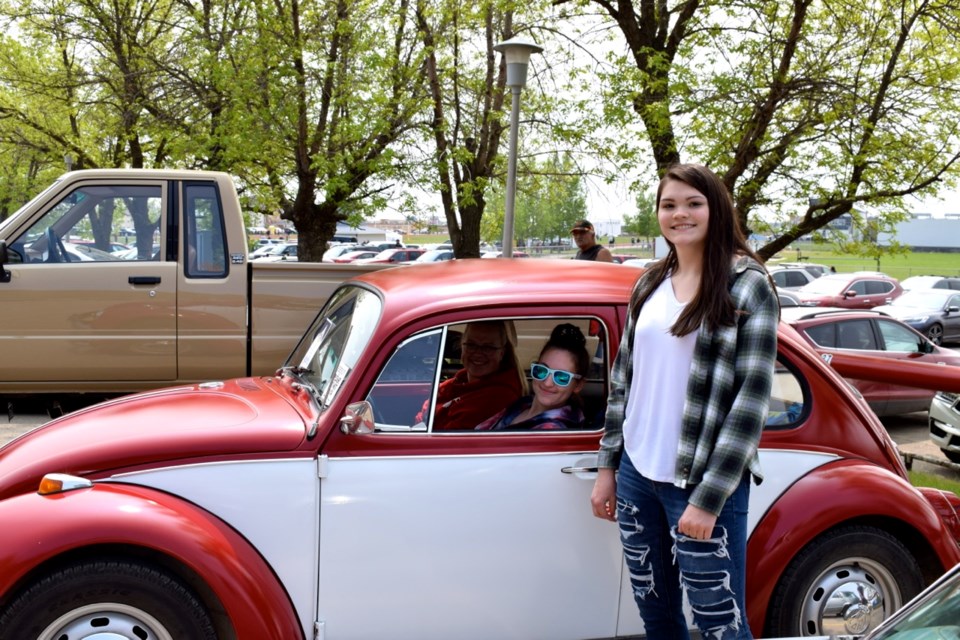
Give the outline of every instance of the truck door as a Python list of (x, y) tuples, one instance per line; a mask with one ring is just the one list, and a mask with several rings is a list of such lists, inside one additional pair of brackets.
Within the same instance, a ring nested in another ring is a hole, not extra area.
[(175, 246), (167, 251), (168, 198), (162, 181), (101, 179), (68, 183), (37, 207), (37, 211), (8, 235), (10, 280), (0, 285), (0, 383), (50, 383), (52, 388), (60, 391), (94, 389), (104, 381), (162, 381), (176, 379), (176, 333), (177, 259)]

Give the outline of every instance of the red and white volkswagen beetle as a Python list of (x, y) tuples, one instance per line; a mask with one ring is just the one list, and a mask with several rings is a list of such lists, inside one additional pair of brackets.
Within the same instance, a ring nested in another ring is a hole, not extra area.
[[(0, 449), (0, 639), (156, 638), (223, 639), (518, 638), (621, 638), (643, 633), (629, 590), (615, 524), (592, 517), (589, 502), (611, 359), (617, 347), (636, 270), (584, 261), (529, 260), (464, 260), (378, 271), (345, 283), (326, 305), (282, 370), (272, 377), (213, 382), (128, 396), (67, 415), (22, 436)], [(779, 343), (779, 361), (761, 457), (766, 480), (751, 491), (748, 587), (748, 621), (758, 637), (865, 633), (960, 559), (956, 495), (911, 487), (893, 442), (861, 398), (790, 329), (783, 326)], [(444, 432), (414, 418), (440, 382), (459, 368), (459, 337), (468, 322), (493, 318), (511, 320), (518, 333), (518, 355), (529, 364), (557, 322), (575, 322), (586, 334), (595, 365), (581, 394), (589, 421), (581, 431)], [(943, 370), (931, 373), (940, 389), (960, 384)], [(859, 377), (870, 374), (870, 361), (852, 361)]]

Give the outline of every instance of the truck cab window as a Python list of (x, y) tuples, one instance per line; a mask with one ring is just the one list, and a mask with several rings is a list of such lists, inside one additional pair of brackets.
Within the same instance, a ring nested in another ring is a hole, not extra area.
[(10, 261), (26, 263), (79, 263), (130, 260), (159, 260), (159, 227), (162, 210), (161, 188), (157, 186), (90, 185), (75, 189), (58, 202), (23, 234), (14, 240), (10, 247)]
[(186, 183), (184, 187), (184, 244), (186, 251), (185, 273), (187, 277), (202, 278), (222, 278), (228, 275), (228, 265), (222, 211), (216, 186), (212, 184), (200, 183)]

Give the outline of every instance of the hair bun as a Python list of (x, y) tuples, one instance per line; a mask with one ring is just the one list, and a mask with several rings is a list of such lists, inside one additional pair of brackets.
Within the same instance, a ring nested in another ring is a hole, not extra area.
[(584, 348), (586, 344), (586, 339), (581, 330), (576, 326), (570, 323), (563, 323), (558, 325), (552, 330), (549, 342), (550, 343), (572, 350)]

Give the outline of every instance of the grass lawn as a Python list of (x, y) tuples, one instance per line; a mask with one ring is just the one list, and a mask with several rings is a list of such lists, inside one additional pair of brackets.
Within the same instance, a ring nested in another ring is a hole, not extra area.
[[(804, 261), (832, 265), (840, 272), (867, 271), (881, 271), (890, 276), (901, 280), (913, 275), (931, 275), (960, 276), (960, 253), (911, 252), (903, 255), (883, 256), (878, 260), (860, 256), (853, 256), (837, 252), (830, 245), (817, 245), (810, 242), (799, 245), (799, 253)], [(785, 261), (797, 261), (798, 250), (794, 249), (782, 251), (776, 258)]]
[(930, 487), (938, 489), (950, 491), (960, 496), (960, 479), (950, 479), (939, 475), (931, 474), (911, 470), (908, 472), (911, 483), (916, 487)]

